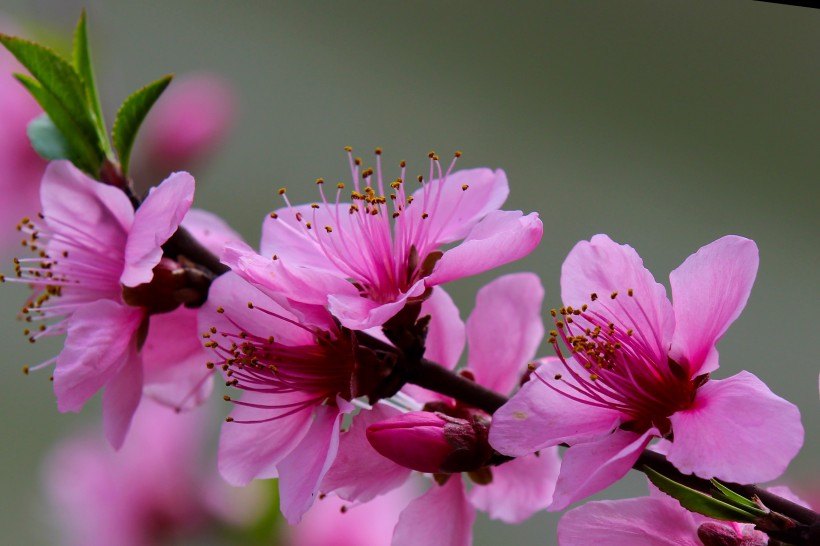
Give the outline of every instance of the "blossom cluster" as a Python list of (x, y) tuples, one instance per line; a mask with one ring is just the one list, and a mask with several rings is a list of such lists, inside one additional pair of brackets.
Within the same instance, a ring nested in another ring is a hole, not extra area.
[[(778, 479), (803, 444), (798, 407), (774, 394), (761, 379), (746, 371), (719, 380), (717, 343), (746, 307), (758, 269), (758, 248), (751, 239), (729, 234), (699, 249), (670, 274), (671, 301), (634, 249), (601, 234), (575, 244), (561, 270), (561, 304), (546, 312), (544, 287), (533, 272), (499, 275), (479, 290), (467, 321), (445, 289), (449, 283), (507, 265), (536, 251), (544, 230), (538, 213), (502, 209), (511, 189), (503, 169), (457, 169), (460, 152), (447, 162), (431, 151), (419, 176), (402, 160), (391, 174), (377, 148), (370, 165), (347, 148), (348, 180), (333, 184), (317, 178), (317, 201), (295, 205), (280, 188), (281, 205), (264, 217), (257, 250), (214, 213), (194, 209), (195, 177), (178, 170), (139, 199), (123, 166), (107, 158), (98, 172), (89, 172), (67, 158), (17, 167), (11, 162), (30, 152), (0, 151), (4, 179), (26, 184), (38, 170), (39, 210), (16, 225), (31, 255), (14, 259), (14, 273), (0, 279), (27, 284), (33, 291), (21, 311), (28, 337), (65, 336), (60, 354), (25, 371), (51, 367), (58, 410), (77, 411), (102, 390), (103, 430), (117, 457), (84, 443), (63, 448), (49, 468), (54, 495), (80, 543), (148, 544), (167, 531), (219, 534), (218, 525), (244, 525), (267, 500), (231, 498), (225, 487), (193, 473), (204, 402), (210, 398), (215, 376), (224, 382), (231, 411), (221, 426), (216, 467), (226, 482), (235, 486), (276, 478), (281, 514), (295, 529), (284, 542), (320, 544), (316, 529), (341, 524), (318, 514), (328, 505), (337, 520), (382, 528), (381, 542), (396, 545), (470, 545), (477, 510), (510, 524), (520, 523), (541, 510), (558, 511), (603, 490), (659, 452), (677, 475), (742, 484)], [(662, 518), (671, 529), (653, 544), (765, 544), (774, 528), (739, 518), (730, 524), (687, 511), (655, 489), (649, 499), (592, 504), (567, 512), (559, 530), (559, 544), (626, 543)], [(177, 159), (213, 145), (157, 128), (146, 154), (178, 149)], [(80, 526), (87, 510), (109, 514), (99, 530)], [(391, 509), (367, 517), (388, 498)], [(153, 165), (178, 165), (176, 157)], [(123, 482), (102, 480), (106, 472)]]

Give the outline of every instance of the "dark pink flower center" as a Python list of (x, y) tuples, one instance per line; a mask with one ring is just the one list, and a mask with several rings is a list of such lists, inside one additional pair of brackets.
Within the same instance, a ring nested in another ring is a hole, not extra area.
[[(428, 220), (435, 215), (449, 215), (460, 206), (461, 197), (455, 202), (444, 202), (442, 192), (460, 154), (458, 151), (448, 169), (444, 172), (437, 156), (431, 152), (428, 178), (419, 175), (418, 180), (424, 189), (416, 200), (405, 191), (406, 163), (401, 161), (401, 176), (388, 183), (384, 179), (381, 164), (381, 149), (376, 149), (376, 168), (362, 168), (362, 159), (353, 156), (349, 147), (348, 151), (353, 189), (350, 193), (351, 203), (341, 202), (342, 194), (346, 187), (344, 183), (337, 184), (335, 200), (329, 201), (324, 191), (324, 179), (317, 179), (322, 203), (310, 205), (314, 212), (311, 218), (293, 209), (283, 188), (280, 192), (302, 230), (302, 235), (313, 241), (332, 264), (354, 282), (362, 295), (380, 303), (392, 302), (416, 282), (430, 273), (440, 255), (437, 251), (444, 222), (434, 223)], [(323, 206), (326, 213), (321, 220), (316, 214)], [(439, 178), (436, 184), (428, 183), (435, 177)], [(271, 217), (277, 219), (277, 214), (272, 212)]]
[[(669, 358), (666, 349), (660, 355), (655, 345), (648, 340), (656, 340), (654, 332), (640, 331), (626, 306), (618, 304), (618, 293), (613, 293), (604, 303), (594, 293), (590, 299), (597, 302), (593, 308), (585, 304), (579, 308), (565, 307), (551, 312), (556, 326), (550, 333), (549, 340), (569, 377), (557, 372), (552, 378), (538, 376), (550, 388), (577, 402), (618, 411), (627, 417), (621, 428), (642, 432), (654, 425), (664, 436), (672, 432), (668, 417), (691, 404), (698, 382), (690, 380), (684, 369)], [(633, 298), (633, 289), (627, 290), (628, 298)], [(637, 299), (639, 310), (646, 316)]]
[[(270, 395), (270, 403), (253, 404), (239, 400), (225, 399), (238, 405), (271, 410), (271, 417), (255, 421), (234, 421), (239, 422), (264, 422), (281, 418), (324, 403), (335, 404), (337, 395), (351, 400), (351, 381), (355, 360), (351, 341), (338, 333), (314, 331), (283, 315), (249, 303), (249, 308), (307, 330), (314, 336), (315, 343), (299, 345), (289, 345), (278, 342), (273, 335), (258, 334), (247, 332), (226, 316), (237, 329), (221, 331), (214, 327), (202, 335), (208, 339), (204, 346), (211, 348), (217, 356), (216, 362), (209, 362), (208, 367), (220, 366), (227, 377), (226, 385), (246, 391)], [(280, 396), (296, 393), (302, 395), (295, 397), (288, 396), (288, 402), (282, 402)], [(225, 313), (220, 307), (216, 312)]]

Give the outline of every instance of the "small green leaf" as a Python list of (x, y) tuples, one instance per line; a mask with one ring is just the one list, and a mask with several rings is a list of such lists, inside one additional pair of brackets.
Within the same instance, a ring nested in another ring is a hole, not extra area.
[(16, 37), (0, 34), (0, 41), (18, 60), (30, 72), (31, 76), (19, 74), (14, 76), (25, 86), (47, 114), (69, 144), (73, 163), (93, 177), (97, 177), (105, 153), (100, 144), (96, 128), (87, 104), (83, 84), (72, 66), (49, 48)]
[(27, 127), (27, 134), (33, 147), (41, 157), (47, 160), (72, 159), (72, 152), (70, 144), (65, 139), (60, 131), (54, 124), (47, 114), (44, 113), (30, 122)]
[(652, 483), (662, 491), (674, 498), (686, 509), (718, 520), (748, 523), (754, 523), (758, 516), (743, 509), (714, 498), (676, 482), (662, 475), (645, 465), (643, 470)]
[(75, 31), (72, 53), (73, 65), (82, 83), (85, 93), (87, 103), (90, 107), (98, 138), (102, 147), (107, 155), (113, 155), (109, 143), (103, 114), (99, 98), (88, 39), (85, 9), (83, 9)]
[(768, 514), (768, 512), (762, 509), (752, 501), (733, 491), (716, 480), (712, 478), (711, 482), (717, 490), (715, 492), (717, 497), (724, 499), (731, 504), (745, 509), (762, 517)]
[(118, 111), (112, 133), (114, 146), (118, 154), (123, 175), (127, 177), (131, 150), (138, 130), (148, 112), (172, 80), (173, 76), (168, 75), (144, 87), (128, 97)]
[(103, 156), (93, 136), (89, 137), (77, 124), (76, 119), (71, 116), (59, 99), (42, 86), (39, 82), (29, 76), (22, 74), (15, 74), (16, 78), (20, 81), (43, 108), (48, 115), (54, 126), (58, 129), (67, 145), (67, 157), (79, 168), (95, 178), (99, 175), (99, 170)]

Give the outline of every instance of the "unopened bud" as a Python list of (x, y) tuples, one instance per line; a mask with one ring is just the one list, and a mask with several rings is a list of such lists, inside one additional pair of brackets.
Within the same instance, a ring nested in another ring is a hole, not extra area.
[(759, 531), (755, 531), (750, 525), (742, 527), (748, 527), (748, 532), (740, 532), (729, 524), (725, 524), (717, 522), (705, 522), (698, 527), (697, 536), (704, 546), (766, 546), (768, 543), (768, 536)]
[(406, 413), (391, 419), (371, 425), (367, 430), (367, 436), (370, 443), (380, 454), (403, 466), (422, 472), (431, 473), (449, 473), (474, 471), (484, 466), (493, 452), (487, 441), (487, 425), (479, 419), (470, 420), (452, 417), (436, 412), (421, 412)]

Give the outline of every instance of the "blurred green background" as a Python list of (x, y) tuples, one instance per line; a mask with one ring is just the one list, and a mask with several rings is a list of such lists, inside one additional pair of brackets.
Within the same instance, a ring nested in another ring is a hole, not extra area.
[[(762, 264), (748, 308), (721, 342), (721, 378), (747, 368), (803, 410), (807, 446), (794, 462), (785, 480), (819, 488), (820, 429), (816, 356), (818, 288), (820, 85), (820, 11), (758, 2), (376, 2), (226, 2), (211, 0), (118, 1), (4, 0), (1, 10), (24, 25), (38, 24), (68, 36), (83, 6), (87, 8), (100, 85), (110, 113), (132, 90), (165, 74), (205, 70), (220, 73), (237, 85), (240, 112), (233, 137), (205, 169), (194, 173), (199, 183), (196, 205), (221, 214), (255, 245), (262, 216), (281, 204), (275, 190), (285, 184), (294, 202), (315, 200), (314, 178), (345, 179), (347, 172), (343, 146), (352, 145), (360, 156), (383, 146), (388, 165), (406, 158), (411, 172), (422, 171), (431, 148), (444, 156), (463, 150), (462, 167), (487, 166), (505, 168), (513, 191), (505, 208), (540, 212), (546, 226), (543, 243), (531, 256), (504, 270), (533, 270), (543, 277), (549, 306), (559, 304), (559, 265), (574, 243), (601, 231), (636, 248), (659, 281), (696, 249), (725, 234), (737, 233), (757, 240)], [(0, 467), (2, 544), (51, 544), (47, 513), (40, 498), (39, 465), (50, 444), (98, 416), (96, 405), (80, 416), (57, 414), (46, 373), (24, 378), (19, 367), (54, 354), (56, 345), (28, 345), (13, 317), (26, 295), (19, 287), (2, 287), (2, 406)], [(513, 528), (479, 518), (475, 544), (554, 544), (556, 516), (544, 514)], [(476, 289), (496, 273), (458, 282), (451, 289), (467, 317)], [(637, 495), (646, 492), (641, 478), (633, 476), (605, 496)]]

